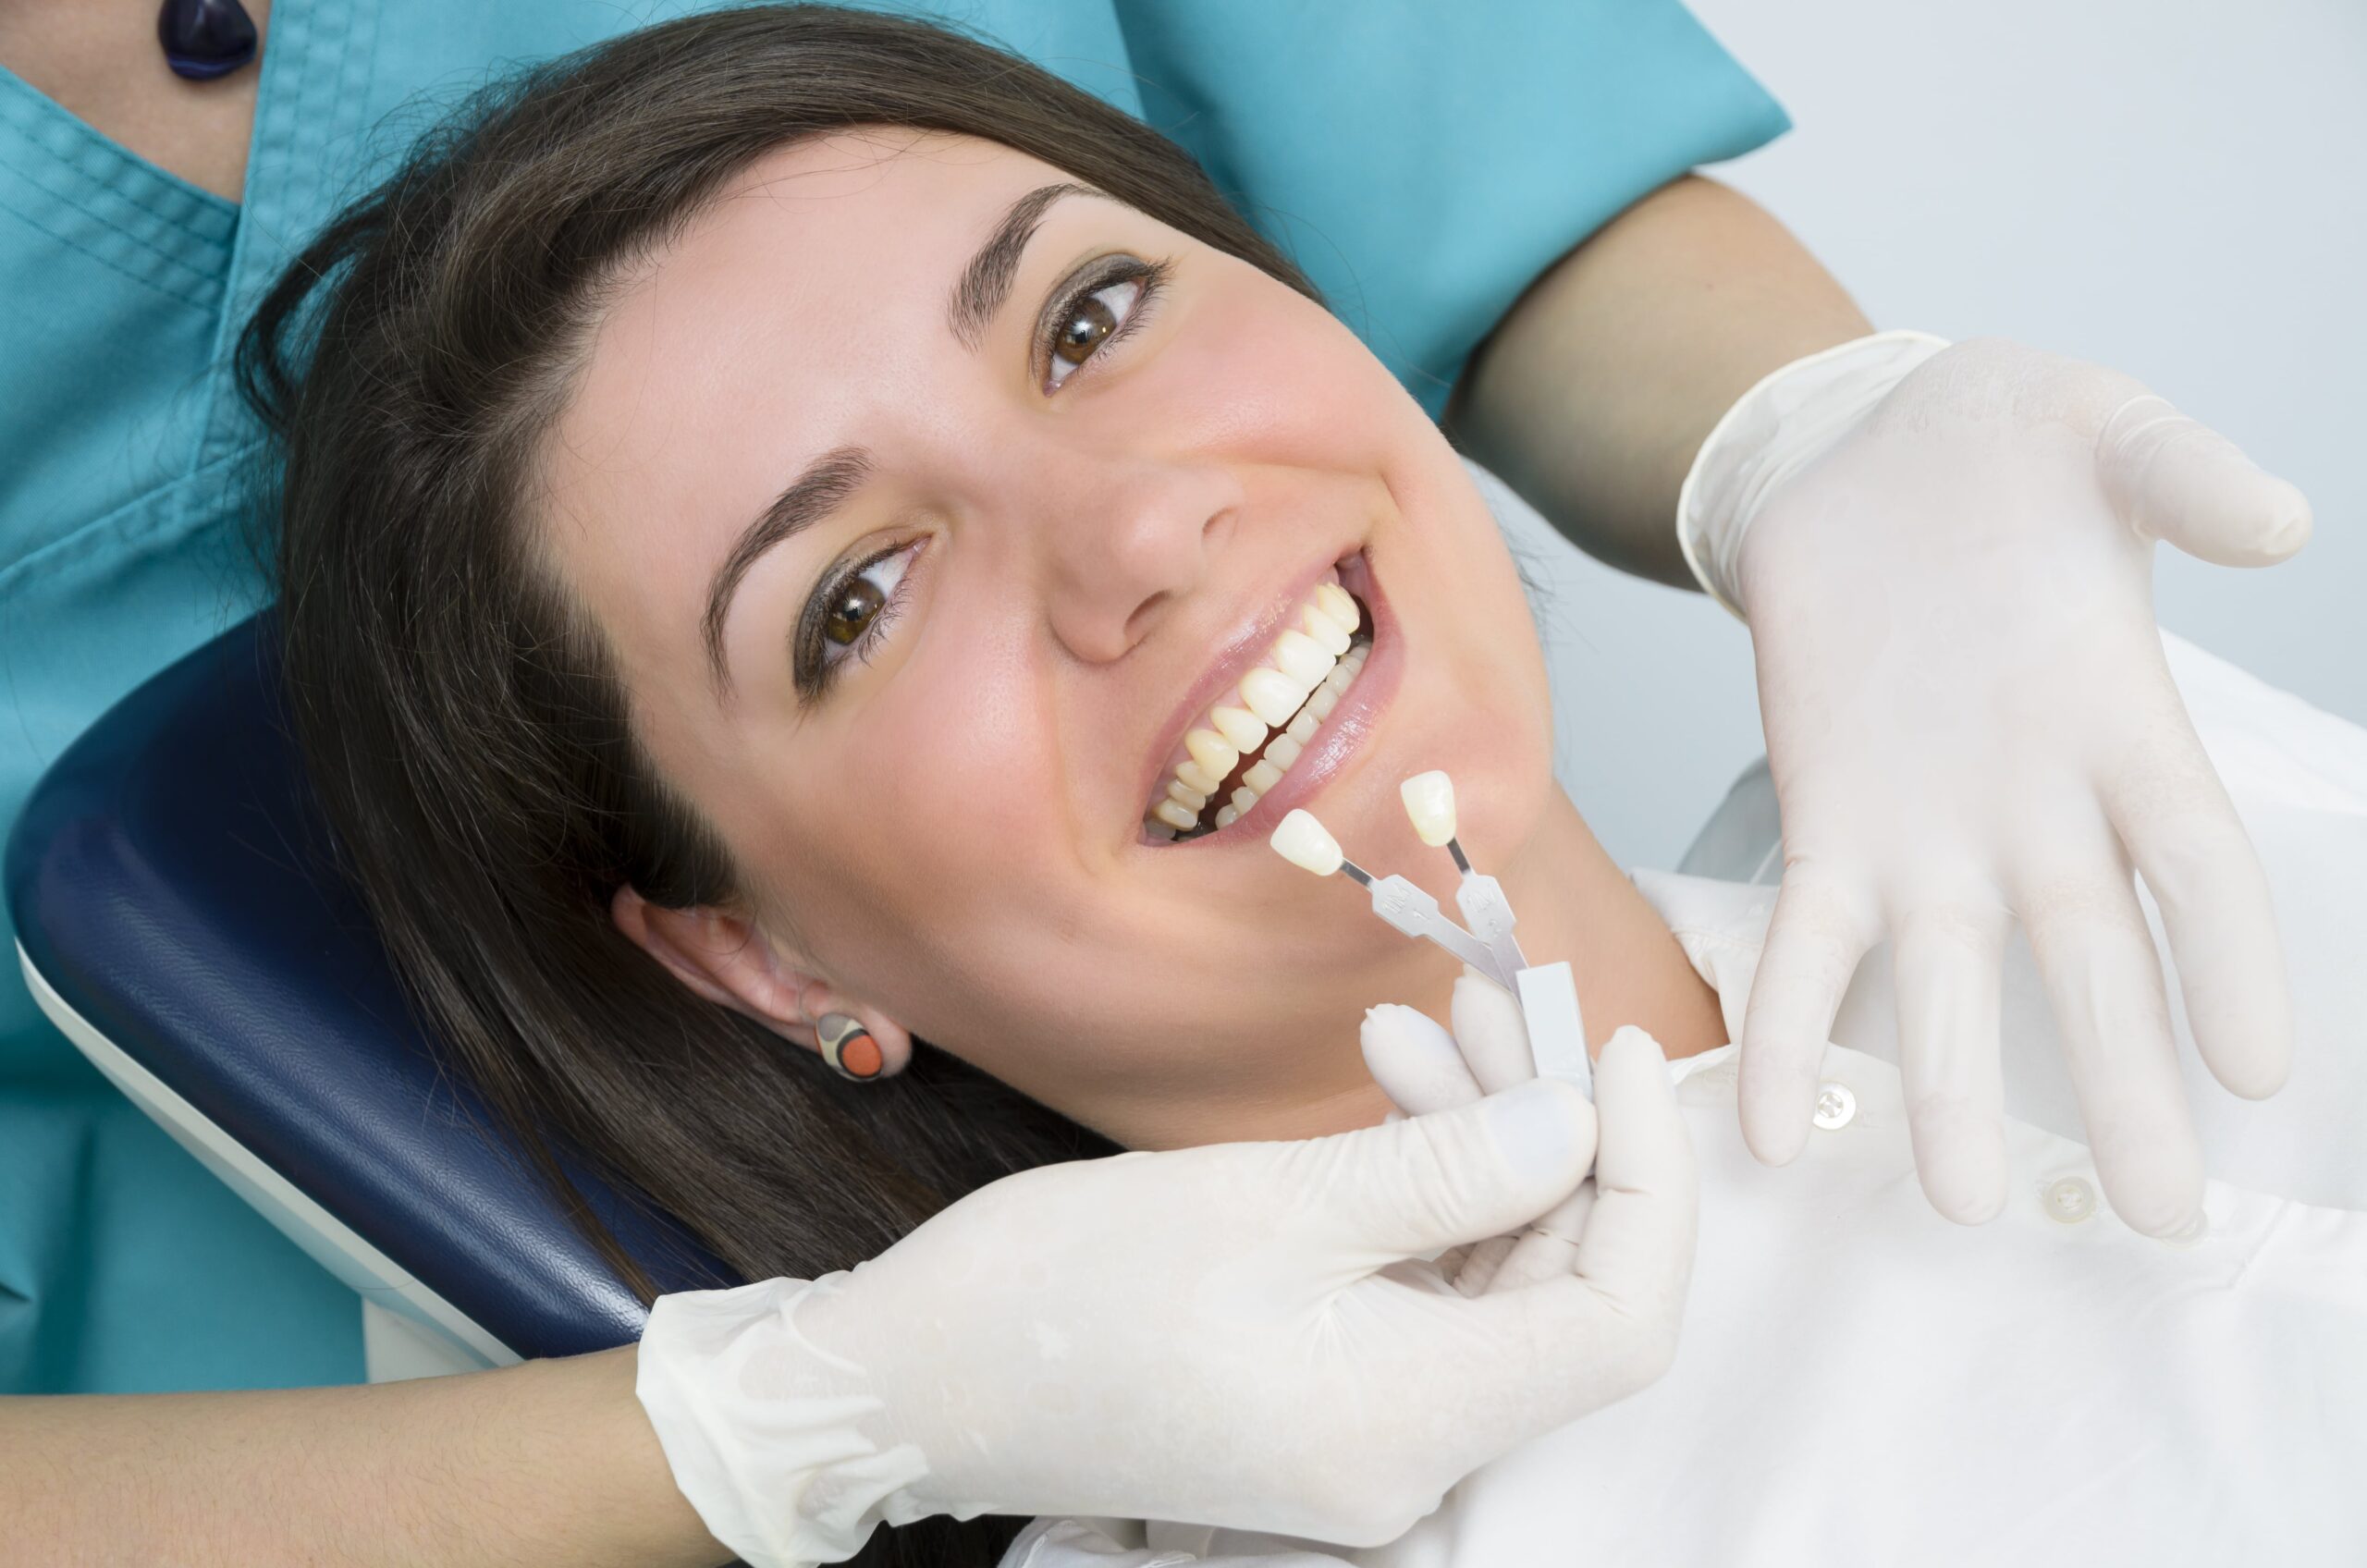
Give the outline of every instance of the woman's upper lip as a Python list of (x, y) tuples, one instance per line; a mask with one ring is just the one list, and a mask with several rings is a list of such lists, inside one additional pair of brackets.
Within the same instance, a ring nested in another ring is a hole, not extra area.
[(1175, 766), (1184, 733), (1204, 710), (1236, 687), (1244, 675), (1261, 659), (1326, 575), (1353, 547), (1336, 548), (1300, 571), (1249, 620), (1221, 637), (1216, 657), (1180, 701), (1158, 734), (1145, 766), (1129, 820), (1139, 827), (1142, 804), (1160, 790), (1162, 777)]

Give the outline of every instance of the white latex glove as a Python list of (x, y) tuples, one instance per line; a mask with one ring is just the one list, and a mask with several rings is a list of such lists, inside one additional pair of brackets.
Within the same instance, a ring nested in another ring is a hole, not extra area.
[(1739, 1100), (1746, 1140), (1762, 1160), (1789, 1161), (1808, 1138), (1821, 1050), (1860, 956), (1887, 935), (1895, 944), (1902, 1070), (1920, 1182), (1940, 1212), (1968, 1223), (1993, 1216), (2005, 1196), (1999, 1030), (2002, 943), (2018, 915), (2049, 989), (2103, 1185), (2116, 1210), (2140, 1231), (2177, 1236), (2202, 1223), (2201, 1155), (2176, 1060), (2163, 974), (2132, 885), (2132, 864), (2161, 906), (2196, 1043), (2218, 1081), (2240, 1096), (2266, 1096), (2287, 1074), (2292, 1027), (2287, 977), (2263, 872), (2171, 683), (2152, 612), (2151, 562), (2157, 538), (2220, 565), (2272, 564), (2300, 549), (2311, 529), (2304, 497), (2125, 374), (1993, 339), (1949, 347), (1920, 334), (1882, 334), (1788, 366), (1747, 395), (1706, 443), (1680, 502), (1680, 533), (1699, 575), (1752, 627), (1770, 763), (1782, 815), (1786, 871), (1743, 1029)]
[(1441, 1114), (1306, 1142), (1231, 1145), (1061, 1165), (1017, 1175), (973, 1194), (852, 1273), (660, 1298), (641, 1343), (638, 1388), (682, 1491), (715, 1536), (757, 1568), (843, 1560), (878, 1522), (988, 1513), (1124, 1516), (1226, 1525), (1366, 1546), (1394, 1538), (1479, 1464), (1650, 1382), (1668, 1364), (1691, 1259), (1696, 1176), (1671, 1095), (1603, 1105), (1633, 1135), (1605, 1145), (1611, 1170), (1574, 1268), (1531, 1288), (1464, 1298), (1422, 1256), (1514, 1230), (1568, 1197), (1595, 1158), (1594, 1111), (1571, 1085), (1544, 1080)]
[[(1676, 1117), (1667, 1065), (1657, 1041), (1641, 1029), (1627, 1025), (1606, 1041), (1598, 1072), (1598, 1096), (1609, 1092), (1596, 1175), (1517, 1234), (1491, 1238), (1447, 1260), (1456, 1290), (1470, 1296), (1522, 1287), (1567, 1273), (1584, 1255), (1602, 1170), (1615, 1184), (1632, 1161), (1651, 1169), (1672, 1164), (1676, 1157), (1659, 1148), (1657, 1139), (1686, 1137)], [(1538, 1075), (1519, 1002), (1510, 993), (1467, 966), (1452, 993), (1452, 1034), (1418, 1010), (1392, 1003), (1369, 1009), (1360, 1035), (1364, 1057), (1375, 1079), (1403, 1112), (1417, 1116), (1452, 1109)], [(1600, 1087), (1601, 1072), (1615, 1078), (1608, 1092)]]

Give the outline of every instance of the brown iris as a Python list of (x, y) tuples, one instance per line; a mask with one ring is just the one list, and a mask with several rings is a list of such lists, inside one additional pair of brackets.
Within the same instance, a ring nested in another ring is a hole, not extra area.
[(1072, 365), (1080, 364), (1118, 327), (1118, 317), (1098, 295), (1087, 297), (1076, 305), (1056, 338), (1052, 351), (1057, 358)]
[(885, 605), (886, 595), (877, 585), (864, 578), (856, 578), (840, 588), (824, 620), (823, 634), (829, 642), (842, 646), (854, 644)]

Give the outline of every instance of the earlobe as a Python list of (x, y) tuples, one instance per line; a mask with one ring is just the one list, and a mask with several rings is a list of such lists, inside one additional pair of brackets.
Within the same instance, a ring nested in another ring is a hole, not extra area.
[[(619, 888), (610, 900), (615, 928), (664, 966), (681, 984), (705, 999), (749, 1016), (789, 1041), (820, 1053), (841, 1076), (865, 1080), (890, 1076), (903, 1070), (912, 1057), (911, 1034), (877, 1009), (853, 1002), (806, 969), (802, 955), (783, 954), (755, 924), (743, 916), (705, 905), (681, 911), (654, 904), (630, 886)], [(819, 1037), (816, 1026), (828, 1020), (840, 1046), (832, 1052)]]

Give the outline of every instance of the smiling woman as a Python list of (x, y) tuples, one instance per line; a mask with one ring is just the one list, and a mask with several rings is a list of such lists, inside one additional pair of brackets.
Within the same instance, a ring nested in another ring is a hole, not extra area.
[[(1674, 1054), (1722, 1038), (1709, 991), (1552, 783), (1545, 670), (1511, 558), (1466, 470), (1421, 408), (1172, 143), (1029, 66), (934, 29), (860, 13), (779, 7), (690, 18), (505, 86), (336, 225), (288, 271), (243, 345), (250, 387), (287, 447), (278, 564), (295, 721), (341, 842), (399, 969), (470, 1073), (518, 1128), (563, 1132), (749, 1275), (810, 1278), (867, 1259), (957, 1196), (1012, 1170), (1092, 1152), (1324, 1133), (1379, 1121), (1388, 1108), (1357, 1050), (1362, 1010), (1386, 997), (1443, 1009), (1453, 969), (1355, 920), (1265, 850), (1265, 826), (1309, 798), (1359, 843), (1409, 845), (1397, 781), (1450, 761), (1463, 788), (1463, 840), (1502, 865), (1542, 949), (1571, 953), (1603, 1017), (1650, 1025)], [(876, 1041), (881, 1082), (841, 1084), (817, 1054), (817, 1023)]]

